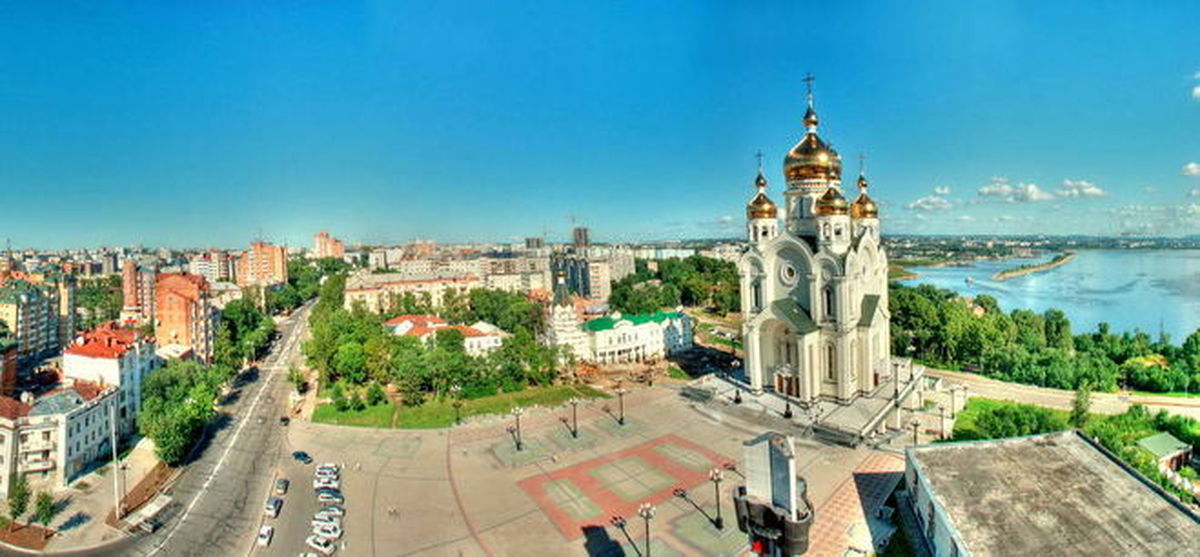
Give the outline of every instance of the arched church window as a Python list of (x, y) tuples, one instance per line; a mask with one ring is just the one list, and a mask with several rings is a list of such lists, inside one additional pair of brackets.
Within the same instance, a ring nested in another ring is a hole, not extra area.
[(833, 344), (828, 344), (826, 347), (826, 379), (829, 381), (836, 381), (836, 350)]
[(823, 290), (823, 306), (825, 310), (826, 319), (833, 320), (836, 318), (835, 295), (833, 285), (826, 285)]
[(754, 311), (759, 311), (763, 306), (762, 284), (760, 278), (755, 278), (752, 287), (752, 303)]

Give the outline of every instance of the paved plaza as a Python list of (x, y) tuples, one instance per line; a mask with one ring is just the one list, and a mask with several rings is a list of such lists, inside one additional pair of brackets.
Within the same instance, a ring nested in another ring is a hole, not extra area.
[[(737, 530), (729, 491), (741, 481), (736, 468), (742, 456), (742, 442), (760, 434), (765, 426), (750, 419), (694, 407), (669, 386), (637, 390), (625, 397), (626, 425), (620, 426), (603, 400), (580, 405), (578, 438), (562, 420), (568, 409), (528, 409), (522, 419), (522, 451), (515, 448), (511, 416), (484, 417), (450, 430), (379, 430), (295, 422), (280, 453), (279, 475), (294, 482), (280, 517), (271, 521), (278, 529), (272, 547), (254, 552), (266, 555), (294, 555), (301, 550), (315, 504), (310, 488), (312, 469), (287, 457), (291, 450), (307, 450), (318, 461), (343, 462), (347, 517), (340, 555), (488, 556), (495, 555), (640, 555), (645, 542), (645, 523), (635, 510), (645, 501), (657, 507), (649, 527), (652, 555), (747, 555), (746, 536)], [(829, 445), (798, 437), (798, 471), (808, 482), (809, 497), (817, 510), (811, 555), (840, 555), (877, 535), (891, 535), (883, 523), (872, 519), (895, 483), (901, 460), (897, 454)], [(724, 529), (715, 529), (716, 499), (708, 471), (732, 463), (735, 470), (725, 470), (720, 499)], [(612, 517), (624, 517), (624, 528), (614, 527)]]

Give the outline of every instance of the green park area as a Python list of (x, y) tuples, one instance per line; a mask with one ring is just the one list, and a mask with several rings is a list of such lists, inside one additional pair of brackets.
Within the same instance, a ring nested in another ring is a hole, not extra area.
[[(507, 413), (514, 407), (557, 406), (574, 397), (587, 398), (604, 395), (588, 387), (564, 384), (569, 378), (570, 361), (558, 348), (536, 342), (544, 317), (540, 306), (522, 295), (492, 290), (448, 291), (435, 309), (428, 297), (394, 296), (379, 313), (360, 306), (344, 307), (344, 275), (334, 275), (321, 286), (320, 297), (310, 317), (312, 337), (303, 348), (309, 367), (318, 373), (321, 397), (330, 400), (314, 409), (313, 420), (322, 423), (389, 428), (435, 428), (453, 425), (457, 416)], [(451, 323), (470, 324), (480, 320), (495, 325), (507, 333), (500, 347), (481, 356), (466, 353), (463, 332), (452, 327), (440, 328), (425, 338), (409, 335), (397, 336), (384, 324), (389, 318), (410, 314), (434, 314)], [(300, 386), (306, 379), (298, 373), (291, 379)]]
[(1069, 390), (1085, 387), (1102, 392), (1130, 389), (1154, 393), (1200, 394), (1200, 330), (1177, 342), (1166, 335), (1153, 336), (1141, 331), (1113, 333), (1107, 323), (1100, 323), (1094, 331), (1076, 334), (1063, 311), (1052, 309), (1040, 313), (1023, 309), (1005, 312), (994, 297), (981, 294), (967, 300), (951, 291), (927, 285), (909, 287), (893, 284), (889, 292), (893, 354), (910, 356), (934, 368), (973, 371), (998, 380)]
[[(455, 424), (454, 398), (432, 399), (415, 406), (397, 405), (389, 401), (357, 410), (353, 409), (338, 410), (333, 402), (319, 405), (313, 415), (313, 422), (383, 428), (423, 429), (447, 427)], [(470, 416), (489, 414), (505, 414), (517, 407), (541, 406), (546, 407), (558, 406), (573, 398), (591, 398), (607, 396), (601, 392), (586, 386), (568, 386), (530, 387), (520, 391), (462, 400), (459, 415), (464, 419)]]

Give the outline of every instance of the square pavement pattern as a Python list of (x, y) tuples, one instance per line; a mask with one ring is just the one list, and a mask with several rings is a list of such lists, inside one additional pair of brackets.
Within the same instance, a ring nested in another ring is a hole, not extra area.
[(688, 489), (708, 481), (708, 471), (732, 460), (674, 435), (668, 435), (601, 457), (578, 463), (555, 471), (526, 478), (519, 482), (520, 487), (537, 503), (567, 540), (581, 537), (586, 526), (605, 526), (611, 515), (636, 516), (636, 508), (645, 501), (657, 505), (672, 497), (674, 488)]

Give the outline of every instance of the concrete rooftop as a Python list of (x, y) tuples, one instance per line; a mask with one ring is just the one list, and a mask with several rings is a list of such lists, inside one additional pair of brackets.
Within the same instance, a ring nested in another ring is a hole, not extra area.
[(929, 481), (936, 498), (964, 542), (974, 555), (1086, 555), (1090, 557), (1140, 555), (1200, 555), (1200, 518), (1177, 507), (1074, 431), (1035, 436), (991, 441), (931, 445), (913, 448), (918, 466)]

